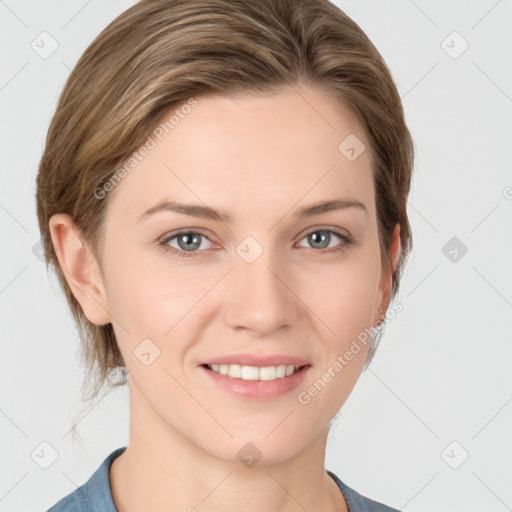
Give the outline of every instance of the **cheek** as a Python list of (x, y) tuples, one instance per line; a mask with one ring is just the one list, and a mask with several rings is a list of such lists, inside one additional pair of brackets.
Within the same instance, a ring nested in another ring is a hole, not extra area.
[[(161, 336), (169, 326), (162, 323), (169, 324), (173, 319), (169, 316), (165, 317), (165, 312), (169, 313), (175, 310), (178, 294), (170, 292), (180, 286), (179, 279), (172, 280), (162, 274), (161, 269), (153, 261), (131, 247), (125, 242), (111, 237), (105, 247), (105, 285), (109, 312), (121, 325), (135, 337)], [(172, 299), (176, 303), (169, 303)], [(152, 326), (151, 332), (147, 331)]]
[(127, 336), (126, 331), (131, 334), (130, 343), (135, 344), (144, 338), (150, 338), (160, 346), (164, 346), (172, 336), (186, 327), (194, 314), (194, 310), (200, 310), (202, 300), (224, 272), (218, 267), (182, 264), (156, 248), (145, 253), (137, 252), (133, 247), (124, 251), (118, 251), (119, 256), (110, 259), (106, 266), (106, 288), (109, 312), (126, 330), (119, 328), (117, 330), (122, 338)]
[(370, 346), (375, 301), (378, 289), (379, 272), (374, 255), (366, 259), (362, 253), (352, 260), (331, 268), (327, 273), (321, 273), (303, 285), (309, 290), (307, 303), (313, 312), (311, 318), (319, 319), (318, 324), (323, 335), (322, 339), (323, 349), (320, 353), (320, 359), (315, 371), (302, 389), (302, 393), (299, 397), (299, 404), (311, 415), (327, 421), (332, 418), (349, 396), (361, 374)]
[(349, 259), (309, 276), (303, 284), (305, 301), (314, 313), (330, 330), (331, 336), (326, 336), (326, 340), (332, 339), (333, 344), (348, 343), (367, 327), (371, 326), (373, 322), (374, 309), (377, 296), (380, 274), (375, 254), (366, 254), (362, 250)]

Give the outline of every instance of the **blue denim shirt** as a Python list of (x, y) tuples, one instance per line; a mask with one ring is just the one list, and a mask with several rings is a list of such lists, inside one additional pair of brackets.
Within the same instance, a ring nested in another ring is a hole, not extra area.
[[(46, 512), (118, 512), (113, 501), (109, 480), (109, 471), (112, 461), (126, 449), (126, 447), (121, 447), (112, 452), (103, 462), (88, 481), (74, 491), (63, 498)], [(340, 489), (348, 506), (349, 512), (401, 512), (396, 509), (387, 506), (360, 495), (345, 484), (333, 473), (327, 470), (327, 472), (334, 480)]]

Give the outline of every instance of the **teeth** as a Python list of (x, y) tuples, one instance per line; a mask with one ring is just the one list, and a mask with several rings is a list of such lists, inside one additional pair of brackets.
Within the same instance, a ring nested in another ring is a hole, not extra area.
[(241, 378), (242, 376), (242, 368), (240, 365), (234, 364), (232, 365), (227, 365), (228, 367), (228, 371), (227, 375), (234, 378)]
[(236, 364), (229, 365), (225, 364), (220, 365), (216, 364), (208, 365), (208, 368), (220, 374), (235, 378), (240, 378), (243, 380), (274, 380), (278, 378), (282, 378), (290, 375), (300, 368), (299, 366), (289, 365), (283, 365), (264, 367), (243, 366)]

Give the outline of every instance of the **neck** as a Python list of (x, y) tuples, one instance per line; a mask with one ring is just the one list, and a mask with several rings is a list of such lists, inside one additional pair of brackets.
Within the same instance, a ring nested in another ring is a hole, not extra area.
[[(137, 410), (131, 409), (130, 438), (126, 450), (113, 461), (110, 471), (110, 481), (114, 502), (118, 511), (150, 510), (155, 512), (173, 510), (196, 512), (203, 510), (230, 512), (242, 510), (253, 512), (264, 510), (270, 512), (288, 512), (300, 510), (349, 511), (340, 490), (324, 468), (328, 427), (323, 430), (291, 458), (270, 464), (245, 465), (237, 461), (219, 459), (193, 442), (190, 438), (163, 422), (146, 403), (138, 400), (134, 404), (132, 388), (130, 395), (132, 407), (137, 403)], [(236, 446), (245, 444), (238, 441)]]

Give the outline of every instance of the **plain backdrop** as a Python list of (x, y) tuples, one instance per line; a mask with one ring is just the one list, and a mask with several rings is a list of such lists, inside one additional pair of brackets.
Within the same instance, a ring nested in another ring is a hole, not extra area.
[[(455, 1), (429, 0), (337, 0), (337, 4), (362, 27), (387, 61), (399, 90), (416, 147), (416, 166), (408, 208), (415, 243), (397, 299), (404, 308), (388, 325), (373, 365), (362, 376), (335, 422), (328, 441), (326, 466), (360, 493), (408, 512), (512, 511), (512, 142), (512, 2), (505, 0)], [(110, 452), (127, 443), (129, 413), (127, 388), (110, 392), (79, 419), (77, 427), (83, 442), (77, 444), (69, 433), (76, 414), (83, 369), (78, 356), (78, 336), (58, 284), (38, 256), (39, 234), (35, 210), (35, 177), (49, 123), (66, 78), (82, 52), (109, 22), (135, 2), (124, 0), (49, 0), (44, 2), (4, 0), (0, 2), (0, 56), (1, 162), (0, 215), (1, 231), (0, 302), (2, 321), (0, 412), (1, 449), (0, 512), (42, 511), (86, 481)], [(55, 457), (45, 469), (33, 454), (42, 451)], [(48, 56), (35, 49), (43, 37)]]

